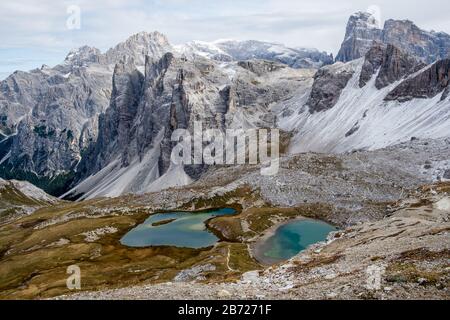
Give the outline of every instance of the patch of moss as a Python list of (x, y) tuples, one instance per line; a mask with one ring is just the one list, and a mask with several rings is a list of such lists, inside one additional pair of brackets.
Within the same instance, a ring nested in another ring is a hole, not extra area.
[(297, 217), (319, 218), (324, 219), (332, 214), (333, 209), (330, 205), (314, 204), (306, 204), (304, 205), (292, 208), (276, 208), (272, 207), (252, 208), (245, 212), (250, 229), (256, 233), (260, 234), (274, 225), (274, 218), (279, 217), (283, 219), (293, 219)]
[(321, 256), (310, 261), (306, 262), (301, 262), (297, 261), (293, 262), (297, 265), (293, 268), (294, 271), (299, 273), (304, 272), (309, 272), (311, 269), (327, 265), (334, 263), (340, 259), (342, 255), (333, 255), (329, 256)]
[(436, 285), (444, 275), (444, 272), (436, 270), (424, 270), (420, 268), (413, 263), (404, 263), (400, 262), (389, 265), (387, 269), (385, 278), (387, 282), (396, 283), (419, 283), (419, 279), (422, 285)]
[(248, 271), (261, 269), (261, 265), (256, 262), (250, 255), (246, 244), (240, 243), (229, 244), (230, 255), (229, 262), (229, 266), (233, 269), (242, 272), (246, 272)]
[(240, 242), (241, 238), (244, 234), (241, 224), (240, 220), (243, 218), (237, 217), (222, 216), (212, 219), (206, 223), (208, 228), (220, 239), (224, 241), (233, 242)]
[[(13, 250), (0, 261), (0, 298), (29, 298), (46, 297), (68, 293), (65, 283), (67, 267), (74, 264), (80, 266), (82, 273), (82, 284), (83, 290), (92, 290), (137, 284), (147, 281), (167, 281), (172, 279), (181, 268), (186, 268), (195, 263), (202, 250), (172, 248), (168, 247), (136, 249), (126, 247), (120, 244), (121, 237), (135, 225), (141, 223), (148, 217), (148, 213), (143, 212), (132, 216), (127, 215), (113, 216), (101, 218), (83, 218), (60, 223), (40, 230), (34, 230), (32, 220), (50, 218), (48, 210), (41, 210), (36, 217), (23, 219), (14, 224), (0, 228), (0, 243), (6, 244), (3, 250)], [(86, 242), (85, 237), (82, 233), (111, 225), (118, 229), (117, 233), (105, 235), (93, 243)], [(59, 247), (53, 244), (62, 238), (69, 239), (69, 243)], [(74, 205), (69, 204), (68, 207), (73, 209)], [(60, 209), (65, 209), (63, 205)]]

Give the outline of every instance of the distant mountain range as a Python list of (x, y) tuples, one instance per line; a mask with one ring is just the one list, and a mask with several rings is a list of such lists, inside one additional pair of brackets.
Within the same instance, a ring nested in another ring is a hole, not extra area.
[(411, 22), (388, 20), (382, 30), (370, 14), (358, 13), (350, 17), (345, 38), (335, 64), (332, 56), (314, 49), (289, 48), (284, 45), (264, 42), (223, 40), (210, 43), (196, 41), (180, 46), (172, 46), (164, 35), (157, 32), (136, 34), (105, 53), (87, 46), (71, 52), (63, 63), (53, 68), (46, 66), (27, 72), (16, 72), (0, 83), (0, 176), (6, 179), (28, 180), (51, 194), (71, 198), (88, 198), (155, 191), (174, 186), (185, 185), (199, 178), (208, 168), (202, 165), (174, 166), (169, 162), (173, 145), (169, 136), (178, 128), (193, 130), (193, 122), (201, 120), (206, 128), (258, 128), (279, 127), (290, 137), (289, 152), (346, 152), (362, 149), (377, 149), (416, 138), (438, 138), (450, 136), (449, 58), (450, 36), (444, 33), (425, 32)]
[(320, 52), (316, 49), (300, 48), (289, 48), (282, 44), (257, 41), (253, 40), (247, 41), (225, 40), (220, 40), (212, 42), (193, 41), (184, 45), (175, 47), (178, 51), (190, 58), (197, 56), (202, 56), (213, 60), (227, 62), (248, 60), (257, 59), (263, 59), (282, 63), (294, 68), (319, 68), (326, 65), (334, 63), (333, 55), (325, 52)]

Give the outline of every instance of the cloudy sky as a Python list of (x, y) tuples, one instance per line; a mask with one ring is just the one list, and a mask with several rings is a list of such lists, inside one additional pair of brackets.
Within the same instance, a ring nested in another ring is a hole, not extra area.
[[(388, 18), (412, 20), (421, 27), (428, 30), (444, 31), (450, 33), (450, 20), (447, 15), (450, 10), (450, 2), (441, 0), (273, 0), (78, 0), (23, 0), (7, 1), (1, 0), (0, 5), (0, 80), (15, 70), (28, 70), (44, 64), (53, 65), (62, 62), (69, 50), (86, 44), (105, 50), (136, 32), (157, 30), (166, 34), (174, 45), (192, 40), (241, 39), (253, 39), (280, 42), (292, 46), (313, 47), (336, 54), (344, 35), (346, 23), (349, 15), (357, 11), (365, 11), (369, 8), (379, 12), (382, 24)], [(72, 16), (67, 10), (74, 6), (82, 11), (80, 28), (68, 28), (68, 22)]]

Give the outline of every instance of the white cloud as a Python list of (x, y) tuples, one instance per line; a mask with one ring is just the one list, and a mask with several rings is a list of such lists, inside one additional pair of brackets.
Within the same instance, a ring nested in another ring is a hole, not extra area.
[[(1, 50), (7, 48), (22, 48), (22, 58), (26, 59), (30, 48), (40, 48), (57, 53), (63, 58), (65, 53), (72, 48), (86, 44), (95, 46), (104, 50), (123, 40), (132, 34), (144, 30), (149, 31), (158, 30), (167, 34), (172, 43), (180, 43), (194, 39), (203, 40), (213, 40), (219, 38), (257, 39), (281, 42), (294, 46), (314, 47), (336, 53), (343, 38), (347, 19), (355, 11), (364, 10), (374, 5), (380, 7), (380, 15), (383, 20), (390, 18), (412, 20), (424, 28), (450, 32), (450, 23), (448, 17), (450, 3), (439, 0), (398, 0), (394, 1), (382, 0), (312, 0), (249, 0), (245, 1), (231, 0), (227, 1), (211, 0), (58, 0), (17, 0), (0, 2), (0, 39), (0, 60), (8, 56)], [(67, 30), (66, 25), (67, 14), (66, 10), (69, 5), (78, 5), (81, 9), (82, 24), (80, 30)]]

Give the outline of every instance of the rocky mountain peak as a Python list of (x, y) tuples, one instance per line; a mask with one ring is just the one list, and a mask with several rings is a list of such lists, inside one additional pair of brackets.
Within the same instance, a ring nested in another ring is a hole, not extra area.
[(65, 62), (74, 65), (78, 65), (80, 66), (89, 63), (100, 63), (105, 61), (100, 50), (94, 47), (87, 46), (83, 46), (79, 48), (71, 51), (66, 57)]
[(371, 13), (367, 12), (359, 11), (350, 16), (350, 18), (347, 26), (347, 30), (351, 32), (353, 30), (357, 28), (368, 28), (381, 29), (380, 26), (380, 21), (378, 21), (376, 17)]
[(131, 48), (132, 48), (138, 45), (148, 45), (154, 43), (158, 44), (162, 46), (170, 46), (170, 44), (166, 36), (158, 31), (150, 32), (143, 31), (135, 34), (131, 36), (125, 41), (125, 45), (126, 45)]
[(145, 65), (145, 56), (149, 55), (156, 58), (159, 58), (167, 52), (173, 49), (166, 36), (156, 31), (151, 33), (145, 32), (141, 32), (133, 35), (123, 42), (111, 49), (107, 51), (106, 55), (107, 59), (111, 64), (121, 60), (125, 56), (134, 58), (136, 65), (143, 66)]
[(386, 44), (391, 44), (404, 51), (421, 59), (427, 63), (432, 63), (437, 60), (447, 58), (450, 54), (450, 35), (443, 32), (429, 32), (421, 29), (409, 20), (396, 20), (390, 19), (386, 21), (384, 27), (381, 29), (377, 20), (369, 13), (358, 12), (350, 17), (347, 26), (346, 34), (340, 50), (336, 60), (346, 62), (363, 57), (370, 49), (374, 41)]
[[(408, 21), (389, 21), (385, 30), (379, 28), (376, 19), (369, 13), (357, 13), (350, 18), (347, 28), (346, 45), (342, 50), (342, 59), (365, 58), (347, 63), (333, 63), (333, 57), (321, 51), (287, 47), (281, 44), (256, 41), (238, 41), (194, 42), (182, 48), (171, 46), (165, 36), (158, 32), (136, 34), (103, 54), (96, 48), (85, 46), (71, 52), (64, 63), (54, 68), (45, 67), (31, 72), (17, 72), (0, 83), (0, 140), (0, 170), (12, 173), (6, 178), (17, 178), (13, 174), (19, 170), (48, 191), (57, 195), (71, 187), (76, 187), (76, 193), (87, 197), (120, 195), (127, 192), (142, 193), (188, 183), (205, 172), (206, 166), (171, 166), (170, 157), (174, 145), (170, 138), (173, 131), (181, 128), (193, 131), (195, 121), (202, 121), (205, 128), (269, 128), (286, 120), (286, 132), (310, 135), (310, 145), (303, 144), (299, 150), (315, 150), (348, 151), (356, 148), (377, 147), (411, 138), (412, 134), (398, 127), (398, 136), (388, 141), (380, 134), (377, 141), (367, 141), (360, 138), (384, 120), (374, 112), (382, 106), (387, 92), (398, 86), (389, 97), (395, 105), (418, 94), (422, 97), (431, 97), (444, 90), (443, 98), (448, 96), (449, 63), (445, 60), (427, 70), (415, 57), (421, 48), (416, 46), (424, 41), (424, 53), (432, 53), (436, 44), (444, 54), (446, 33), (425, 33)], [(414, 135), (435, 137), (446, 124), (446, 119), (427, 122), (417, 117), (418, 107), (402, 117), (404, 124), (415, 118)], [(378, 95), (368, 87), (358, 90), (358, 80), (363, 88), (377, 73), (376, 88), (390, 87)], [(315, 131), (300, 131), (304, 128), (329, 131), (328, 135)], [(322, 149), (324, 136), (333, 143)], [(421, 76), (410, 81), (418, 72), (422, 68)], [(385, 43), (385, 37), (397, 43)], [(323, 122), (321, 117), (329, 117), (329, 122)], [(315, 69), (322, 67), (313, 79)], [(282, 109), (279, 116), (274, 110)], [(362, 66), (361, 79), (357, 79)]]
[(382, 31), (379, 27), (379, 23), (372, 14), (365, 12), (357, 12), (350, 17), (347, 24), (345, 38), (340, 50), (336, 58), (337, 61), (347, 62), (362, 57), (369, 50), (373, 43), (373, 41), (382, 41)]

